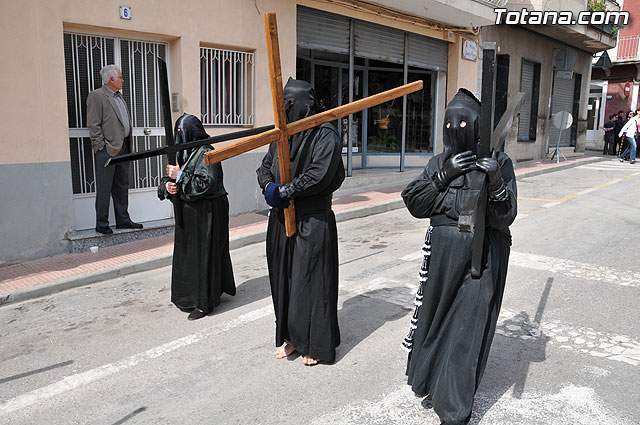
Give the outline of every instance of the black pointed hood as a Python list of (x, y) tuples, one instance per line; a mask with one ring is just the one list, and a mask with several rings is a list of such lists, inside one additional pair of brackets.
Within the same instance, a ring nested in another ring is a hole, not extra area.
[[(307, 82), (302, 80), (296, 80), (290, 77), (287, 82), (284, 88), (284, 95), (285, 109), (287, 120), (287, 124), (315, 114), (316, 110), (316, 95), (313, 86)], [(299, 149), (306, 135), (310, 130), (290, 136), (289, 139), (290, 159), (293, 160), (296, 156)]]
[(470, 150), (477, 154), (478, 150), (480, 119), (480, 102), (468, 89), (460, 88), (458, 92), (447, 106), (445, 113), (443, 131), (443, 140), (446, 157)]
[[(209, 137), (204, 128), (201, 121), (193, 115), (187, 114), (186, 113), (179, 117), (175, 124), (174, 140), (176, 145), (193, 141), (205, 139)], [(176, 152), (178, 164), (182, 167), (192, 153), (197, 148), (192, 148)]]

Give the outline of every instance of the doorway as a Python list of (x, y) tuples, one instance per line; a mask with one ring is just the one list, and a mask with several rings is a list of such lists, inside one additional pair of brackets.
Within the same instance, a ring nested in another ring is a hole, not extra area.
[[(95, 227), (95, 170), (94, 157), (86, 121), (86, 100), (88, 93), (102, 86), (99, 70), (105, 65), (114, 64), (120, 67), (125, 81), (121, 91), (130, 113), (134, 148), (136, 152), (162, 147), (165, 143), (165, 134), (159, 97), (159, 77), (156, 57), (167, 61), (168, 45), (152, 41), (131, 40), (107, 36), (64, 32), (64, 41), (70, 154), (76, 231)], [(164, 219), (172, 216), (171, 204), (157, 199), (156, 189), (164, 172), (166, 157), (153, 157), (132, 162), (129, 171), (129, 211), (133, 221), (141, 222)], [(113, 207), (111, 205), (110, 222), (114, 222)]]

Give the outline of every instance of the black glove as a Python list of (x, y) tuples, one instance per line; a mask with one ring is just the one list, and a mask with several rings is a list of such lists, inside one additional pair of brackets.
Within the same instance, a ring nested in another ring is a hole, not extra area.
[(442, 167), (438, 172), (434, 173), (433, 180), (440, 191), (444, 191), (447, 187), (455, 178), (472, 170), (477, 157), (471, 150), (454, 155), (454, 156), (445, 161)]
[(491, 197), (495, 198), (502, 194), (505, 190), (505, 184), (503, 180), (499, 164), (496, 159), (488, 158), (482, 158), (477, 160), (476, 165), (477, 169), (487, 174), (488, 182), (488, 189)]

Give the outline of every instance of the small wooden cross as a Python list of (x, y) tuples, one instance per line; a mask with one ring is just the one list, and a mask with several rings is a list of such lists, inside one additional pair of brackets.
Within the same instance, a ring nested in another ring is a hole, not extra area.
[[(258, 135), (253, 136), (206, 153), (205, 158), (206, 165), (210, 165), (230, 158), (276, 141), (278, 154), (281, 184), (285, 184), (291, 181), (290, 164), (288, 141), (289, 136), (374, 106), (417, 91), (423, 89), (423, 84), (421, 80), (380, 93), (312, 116), (287, 124), (285, 110), (276, 17), (275, 13), (266, 13), (264, 17), (273, 107), (275, 123), (275, 128)], [(292, 199), (290, 205), (284, 212), (287, 237), (293, 236), (296, 232), (295, 208)]]

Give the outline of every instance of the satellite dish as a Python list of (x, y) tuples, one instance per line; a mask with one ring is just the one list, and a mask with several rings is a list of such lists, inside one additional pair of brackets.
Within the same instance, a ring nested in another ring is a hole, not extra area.
[(569, 128), (573, 124), (573, 119), (572, 114), (566, 111), (559, 111), (554, 115), (552, 120), (553, 124), (556, 128), (564, 130)]

